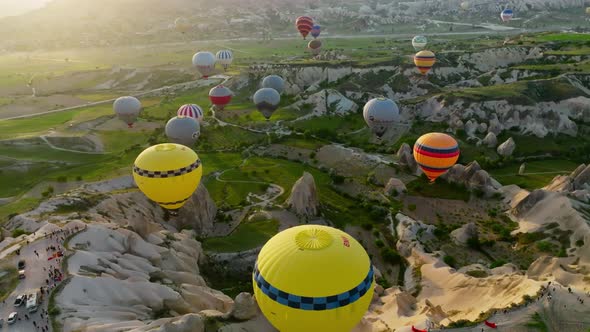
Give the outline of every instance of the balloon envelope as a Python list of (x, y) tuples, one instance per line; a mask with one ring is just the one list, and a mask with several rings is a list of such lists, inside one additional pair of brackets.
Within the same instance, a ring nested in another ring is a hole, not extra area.
[(130, 128), (136, 120), (142, 108), (140, 101), (136, 98), (131, 96), (118, 97), (113, 104), (113, 109), (118, 118), (125, 122)]
[(264, 78), (262, 82), (262, 87), (265, 88), (271, 88), (275, 90), (281, 94), (284, 90), (284, 80), (280, 76), (274, 75), (269, 75)]
[(321, 51), (322, 43), (320, 40), (316, 39), (313, 39), (315, 40), (311, 40), (308, 44), (308, 47), (311, 51), (313, 55), (318, 55)]
[(376, 136), (381, 137), (395, 122), (399, 121), (399, 109), (395, 102), (390, 99), (384, 98), (375, 98), (366, 103), (363, 110), (364, 119), (371, 130)]
[(436, 61), (435, 54), (432, 52), (427, 50), (423, 50), (419, 52), (414, 56), (414, 62), (418, 69), (422, 74), (426, 74), (432, 67), (435, 63)]
[(269, 240), (260, 251), (253, 273), (253, 286), (256, 299), (261, 310), (270, 323), (281, 332), (324, 331), (351, 331), (358, 323), (367, 310), (373, 296), (374, 282), (374, 271), (368, 255), (362, 246), (351, 236), (335, 228), (318, 225), (303, 225), (284, 230)]
[(427, 38), (424, 36), (415, 36), (412, 40), (412, 45), (416, 51), (421, 50), (425, 48), (427, 44)]
[(443, 174), (457, 162), (460, 152), (457, 141), (452, 137), (446, 134), (434, 132), (423, 135), (417, 140), (414, 146), (414, 158), (422, 170), (431, 182)]
[(192, 60), (193, 64), (204, 78), (206, 78), (214, 72), (216, 60), (215, 56), (209, 52), (199, 52), (194, 55)]
[(183, 144), (181, 145), (190, 146), (194, 145), (200, 135), (200, 127), (199, 122), (195, 118), (183, 116), (178, 116), (170, 119), (167, 123), (165, 129), (165, 133), (168, 138), (174, 143)]
[(177, 112), (178, 117), (179, 116), (184, 116), (191, 117), (202, 123), (204, 118), (204, 113), (202, 109), (202, 108), (195, 104), (185, 104), (180, 107)]
[(226, 70), (227, 70), (231, 64), (233, 60), (233, 53), (229, 50), (219, 50), (216, 55), (217, 63), (221, 64), (225, 71)]
[(170, 143), (166, 143), (149, 147), (139, 154), (134, 163), (133, 170), (133, 176), (136, 183), (140, 190), (151, 200), (168, 210), (176, 210), (183, 206), (192, 195), (198, 186), (202, 176), (202, 167), (201, 162), (197, 154), (191, 149), (182, 145)]
[(305, 40), (305, 38), (313, 28), (313, 20), (311, 17), (305, 16), (301, 16), (296, 19), (296, 27), (300, 33), (303, 37)]
[(175, 29), (179, 32), (184, 33), (188, 32), (192, 27), (192, 26), (189, 21), (186, 18), (180, 17), (176, 19), (174, 25)]
[(470, 7), (470, 3), (467, 1), (465, 1), (461, 3), (460, 6), (463, 10), (468, 10)]
[(253, 97), (253, 101), (257, 108), (263, 115), (267, 120), (271, 117), (273, 112), (277, 109), (280, 103), (280, 94), (275, 90), (271, 88), (262, 88), (255, 93)]
[(321, 33), (321, 26), (319, 25), (314, 25), (312, 28), (312, 30), (310, 32), (313, 38), (318, 38)]
[(512, 9), (504, 9), (501, 13), (501, 17), (502, 21), (507, 22), (511, 20), (513, 16), (513, 12)]
[(218, 108), (222, 109), (231, 101), (232, 97), (232, 93), (230, 89), (222, 85), (218, 85), (209, 91), (209, 98), (212, 104)]

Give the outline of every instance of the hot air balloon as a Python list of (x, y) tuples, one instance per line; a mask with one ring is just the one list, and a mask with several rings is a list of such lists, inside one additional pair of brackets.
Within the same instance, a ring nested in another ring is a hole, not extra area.
[(508, 22), (512, 19), (513, 15), (513, 13), (512, 9), (504, 9), (501, 13), (501, 15), (500, 15), (503, 22)]
[(320, 54), (322, 45), (322, 42), (318, 39), (313, 39), (315, 40), (311, 40), (308, 44), (308, 47), (313, 55), (317, 55)]
[(230, 89), (222, 85), (218, 85), (209, 91), (209, 98), (212, 104), (218, 109), (222, 110), (231, 101), (232, 97), (232, 93)]
[(264, 78), (262, 82), (262, 87), (265, 88), (270, 88), (275, 90), (280, 93), (281, 95), (284, 90), (284, 80), (280, 76), (274, 75), (269, 75)]
[(460, 6), (463, 10), (468, 10), (470, 7), (470, 3), (467, 1), (465, 1), (461, 3)]
[(418, 51), (424, 49), (427, 44), (427, 38), (424, 36), (420, 36), (422, 35), (418, 36), (415, 36), (412, 40), (412, 45), (416, 51)]
[(197, 154), (191, 149), (182, 145), (170, 143), (166, 143), (149, 147), (139, 154), (134, 163), (133, 170), (133, 175), (135, 182), (141, 191), (151, 200), (173, 213), (185, 204), (185, 203), (192, 195), (199, 185), (202, 175), (202, 167), (201, 162)]
[(257, 108), (263, 115), (268, 122), (274, 111), (278, 108), (280, 101), (280, 94), (275, 90), (271, 88), (262, 88), (255, 93), (253, 97), (253, 101)]
[(587, 7), (585, 11), (586, 13), (586, 14), (590, 15), (590, 7)]
[(184, 145), (189, 147), (193, 145), (197, 140), (200, 135), (200, 127), (199, 123), (195, 118), (183, 116), (178, 116), (170, 119), (167, 123), (165, 129), (165, 134), (172, 142)]
[(225, 71), (227, 71), (233, 60), (233, 55), (231, 51), (229, 50), (219, 50), (216, 55), (217, 63), (221, 64)]
[(318, 38), (321, 33), (321, 26), (316, 24), (316, 25), (313, 26), (311, 31), (310, 32), (313, 38)]
[(414, 158), (427, 177), (433, 182), (441, 175), (443, 174), (457, 162), (460, 152), (457, 141), (452, 137), (446, 134), (434, 132), (423, 135), (417, 140), (414, 146)]
[(185, 18), (184, 17), (180, 17), (176, 19), (174, 23), (174, 28), (179, 32), (183, 33), (183, 34), (189, 31), (192, 27), (192, 26), (189, 21)]
[(412, 327), (412, 332), (428, 332), (427, 330), (423, 330), (416, 328), (413, 326)]
[(271, 324), (281, 332), (324, 331), (351, 331), (358, 323), (367, 310), (373, 296), (374, 282), (374, 271), (366, 251), (354, 238), (342, 231), (327, 226), (315, 225), (303, 225), (286, 229), (273, 237), (264, 245), (259, 254), (253, 273), (253, 285), (255, 297), (262, 312)]
[(136, 98), (131, 96), (118, 97), (113, 104), (113, 108), (115, 113), (119, 119), (123, 121), (127, 124), (129, 128), (133, 128), (133, 124), (136, 120), (142, 108), (140, 101)]
[(208, 78), (208, 76), (214, 72), (216, 60), (215, 56), (209, 52), (198, 52), (193, 56), (192, 60), (193, 64), (204, 78)]
[(304, 40), (306, 37), (312, 29), (313, 27), (313, 19), (307, 16), (301, 16), (296, 19), (296, 26), (298, 30), (303, 37)]
[(390, 128), (393, 123), (399, 121), (399, 108), (391, 99), (383, 98), (375, 98), (366, 103), (363, 110), (364, 119), (371, 130), (378, 138), (381, 138), (386, 131)]
[(184, 116), (193, 118), (197, 120), (201, 123), (203, 122), (204, 114), (202, 108), (195, 104), (185, 104), (180, 107), (177, 112), (178, 117), (179, 116)]
[(426, 50), (422, 50), (417, 53), (414, 57), (414, 62), (420, 72), (425, 75), (432, 68), (436, 61), (435, 55), (433, 52)]

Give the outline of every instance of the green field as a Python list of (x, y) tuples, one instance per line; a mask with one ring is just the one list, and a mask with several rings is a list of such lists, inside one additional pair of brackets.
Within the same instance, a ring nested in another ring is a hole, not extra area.
[(551, 33), (549, 34), (542, 34), (534, 38), (539, 41), (549, 42), (558, 41), (568, 41), (566, 42), (574, 41), (578, 42), (581, 41), (586, 42), (590, 41), (590, 34), (572, 33)]
[(252, 221), (242, 222), (232, 233), (225, 237), (216, 237), (203, 240), (203, 249), (207, 251), (224, 252), (237, 252), (244, 251), (255, 248), (262, 245), (278, 232), (279, 223), (275, 220), (266, 220), (264, 221)]
[(518, 175), (520, 164), (514, 164), (503, 168), (495, 169), (490, 171), (491, 175), (503, 185), (516, 184), (525, 189), (532, 190), (546, 186), (556, 175), (565, 175), (570, 173), (580, 165), (568, 160), (544, 160), (542, 161), (526, 162), (525, 175), (521, 176)]

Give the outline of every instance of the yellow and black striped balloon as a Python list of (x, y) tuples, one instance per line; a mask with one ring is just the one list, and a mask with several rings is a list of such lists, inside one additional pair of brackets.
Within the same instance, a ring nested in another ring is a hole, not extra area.
[(176, 210), (183, 206), (197, 188), (201, 180), (203, 169), (201, 162), (197, 154), (191, 149), (185, 146), (178, 144), (167, 143), (152, 146), (144, 150), (136, 159), (133, 168), (133, 176), (136, 183), (139, 188), (147, 197), (167, 210)]
[(429, 178), (431, 182), (435, 181), (439, 176), (443, 174), (457, 162), (460, 152), (457, 141), (452, 137), (446, 134), (434, 132), (423, 135), (417, 140), (414, 146), (414, 158), (427, 177)]
[(428, 71), (432, 68), (436, 61), (436, 58), (434, 53), (428, 50), (423, 50), (415, 54), (414, 58), (414, 62), (420, 72), (425, 75)]

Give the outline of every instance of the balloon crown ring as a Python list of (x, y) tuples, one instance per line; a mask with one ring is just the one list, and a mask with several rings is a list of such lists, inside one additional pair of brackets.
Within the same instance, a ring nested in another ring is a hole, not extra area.
[(296, 234), (295, 238), (295, 242), (300, 249), (314, 250), (318, 250), (323, 249), (329, 247), (332, 243), (334, 239), (330, 233), (324, 230), (316, 228), (311, 228), (309, 229), (303, 230)]
[(156, 151), (172, 151), (177, 149), (175, 148), (177, 148), (175, 144), (165, 143), (163, 144), (157, 145), (155, 148)]

